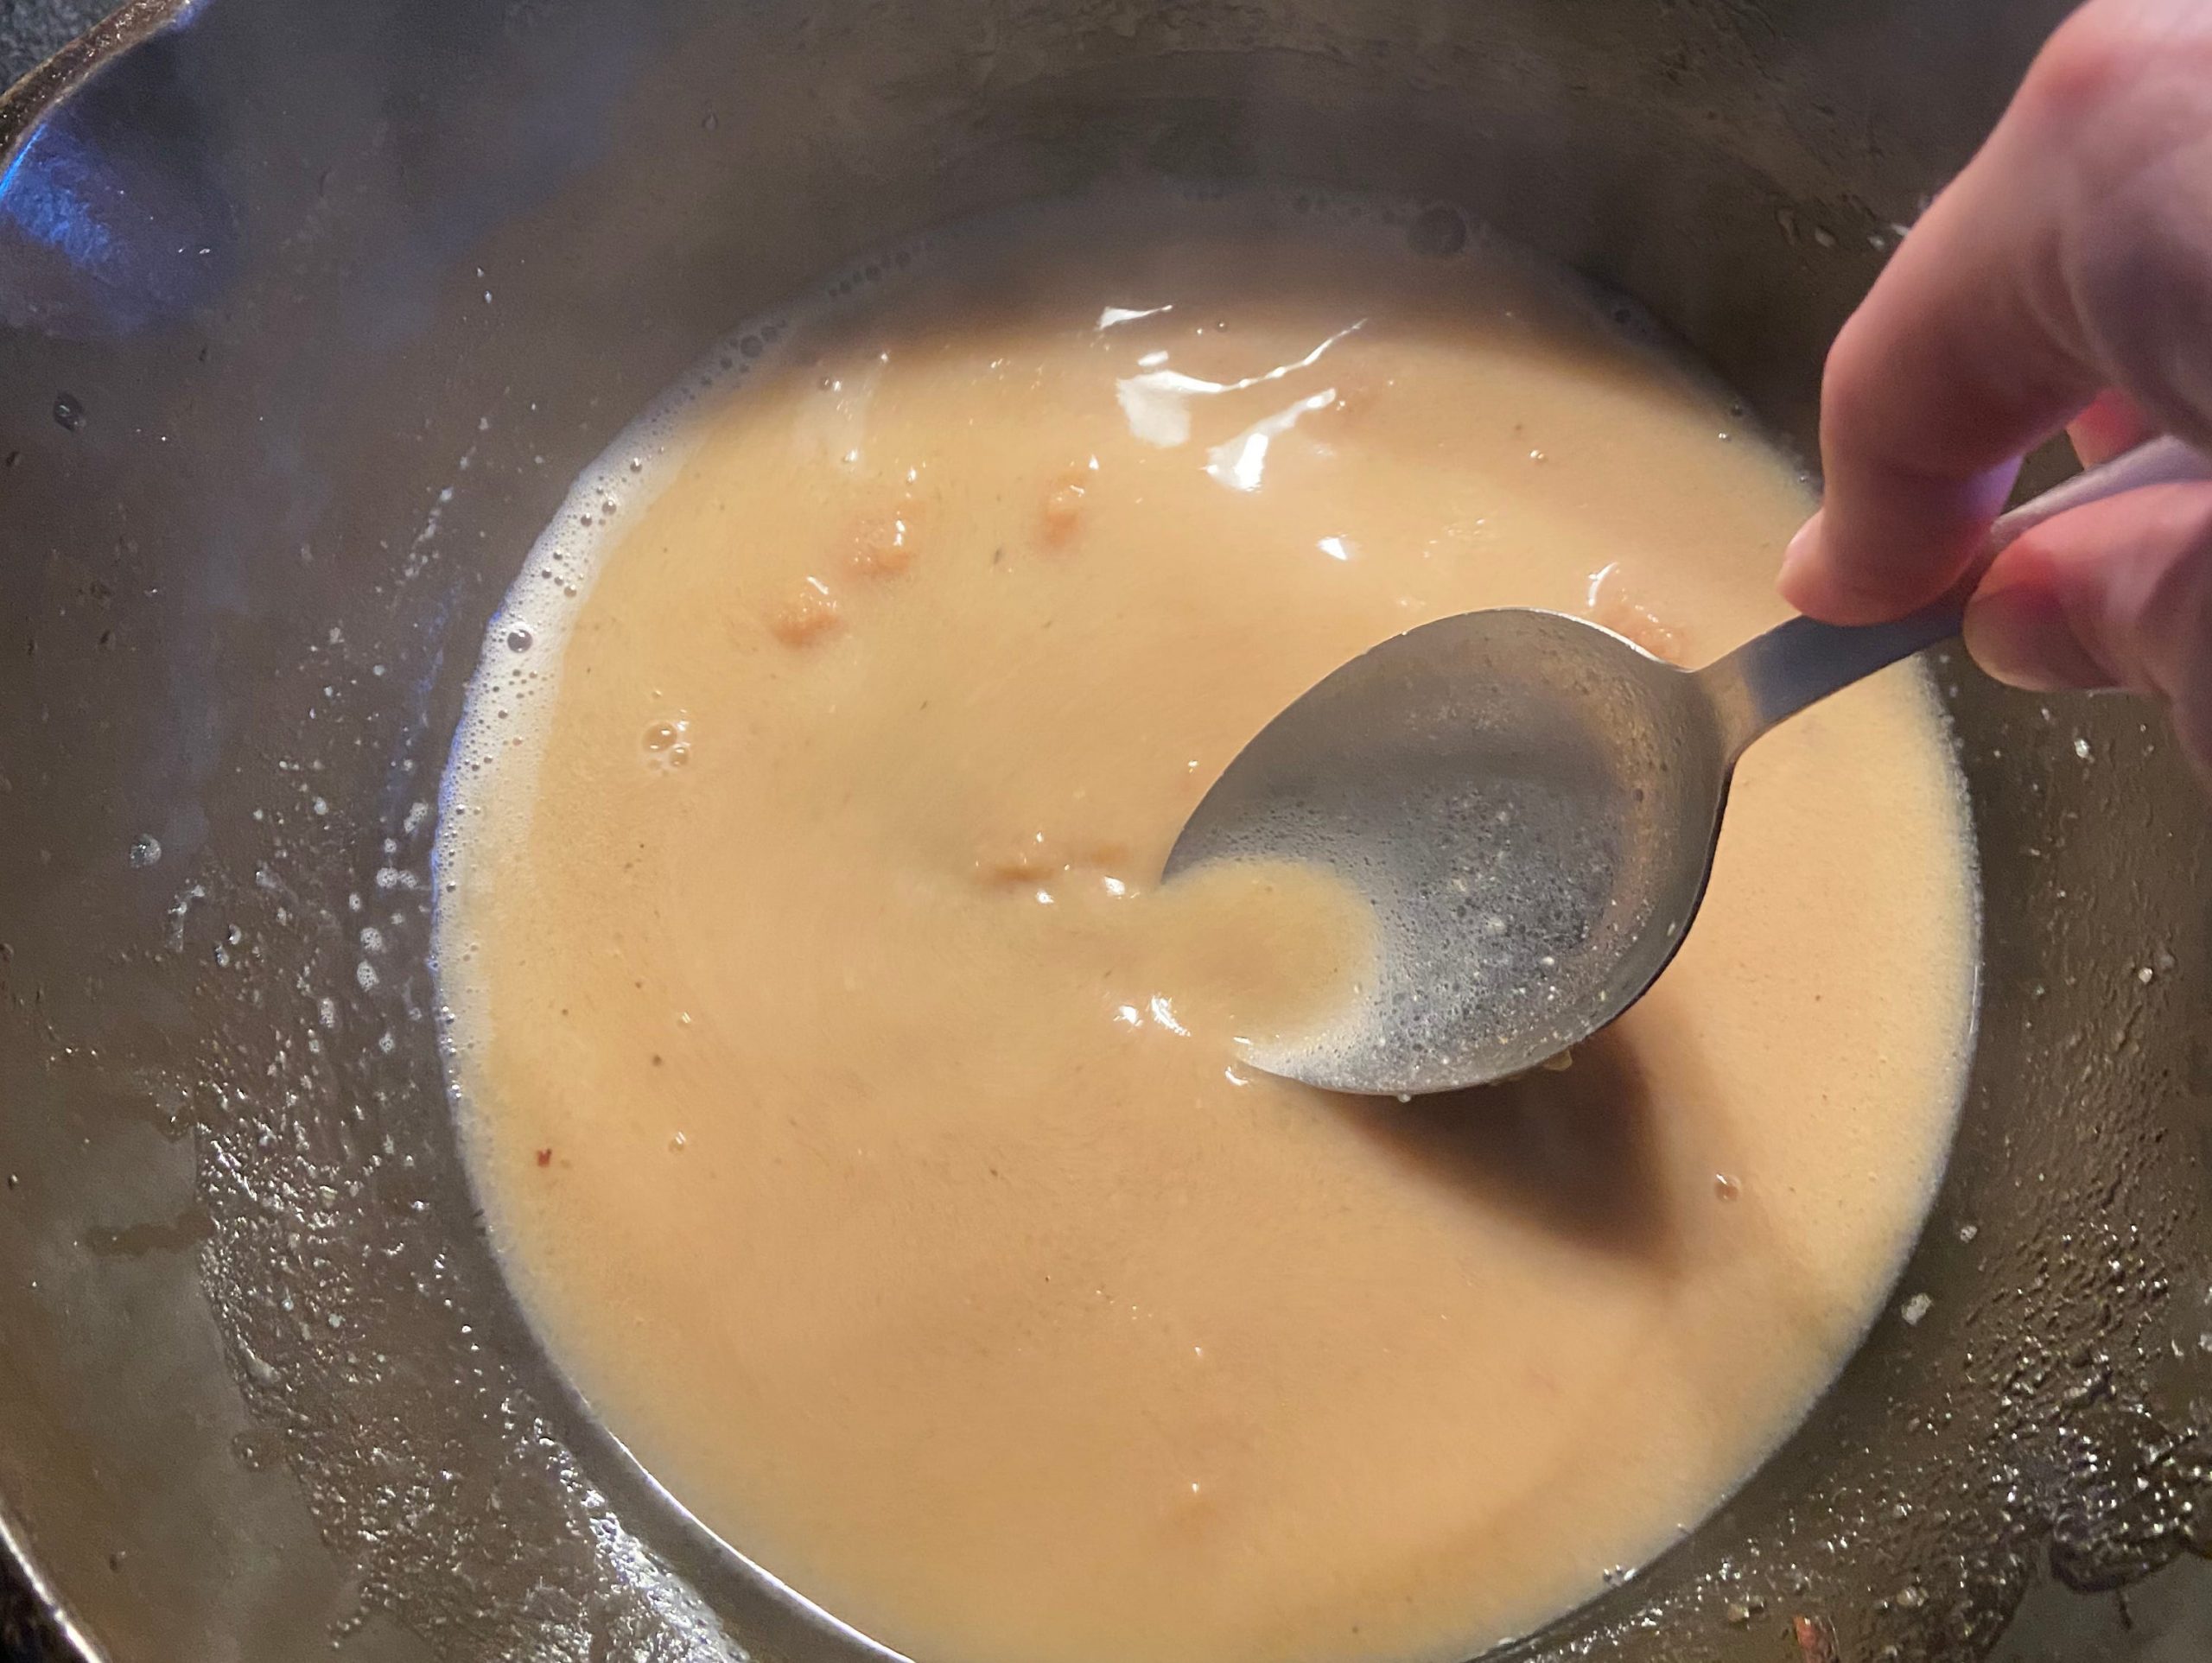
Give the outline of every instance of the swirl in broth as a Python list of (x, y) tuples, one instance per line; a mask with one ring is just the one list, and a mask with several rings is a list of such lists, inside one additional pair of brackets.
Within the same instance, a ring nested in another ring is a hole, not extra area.
[(1976, 888), (1944, 725), (1920, 671), (1897, 670), (1790, 723), (1745, 761), (1699, 930), (1655, 992), (1559, 1074), (1412, 1105), (1330, 1098), (1242, 1066), (1236, 1035), (1324, 1012), (1365, 951), (1356, 903), (1309, 873), (1242, 873), (1160, 893), (1154, 879), (1180, 821), (1242, 742), (1307, 684), (1382, 637), (1456, 610), (1519, 604), (1587, 613), (1668, 656), (1701, 662), (1778, 618), (1769, 576), (1807, 493), (1717, 393), (1563, 275), (1399, 215), (1257, 196), (1046, 210), (894, 251), (734, 339), (726, 362), (617, 443), (537, 553), (493, 631), (448, 790), (439, 946), (454, 1083), (495, 1241), (545, 1342), (616, 1434), (709, 1526), (802, 1593), (890, 1646), (943, 1663), (1262, 1663), (1456, 1656), (1553, 1617), (1694, 1525), (1796, 1425), (1878, 1311), (1927, 1208), (1953, 1127), (1972, 1014)]

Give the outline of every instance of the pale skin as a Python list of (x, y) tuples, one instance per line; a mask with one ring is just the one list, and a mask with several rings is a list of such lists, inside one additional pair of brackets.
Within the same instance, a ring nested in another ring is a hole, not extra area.
[[(1801, 610), (1835, 623), (1872, 623), (1904, 614), (1967, 579), (2026, 452), (2063, 429), (2087, 464), (2164, 432), (2212, 450), (2212, 6), (2201, 0), (2091, 0), (2051, 37), (1990, 139), (1908, 236), (1830, 351), (1821, 402), (1825, 505), (1793, 543), (1780, 580), (1784, 596)], [(2141, 489), (2056, 517), (2005, 550), (1980, 578), (1967, 611), (1966, 642), (1980, 665), (2002, 680), (2032, 689), (2124, 688), (2161, 703), (2201, 777), (2212, 785), (2212, 483)]]

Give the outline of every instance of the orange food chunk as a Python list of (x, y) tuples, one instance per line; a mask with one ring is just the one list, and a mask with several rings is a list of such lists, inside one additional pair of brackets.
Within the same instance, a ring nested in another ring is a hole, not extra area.
[(1630, 641), (1655, 657), (1673, 663), (1681, 663), (1684, 645), (1677, 631), (1660, 619), (1621, 579), (1618, 566), (1609, 566), (1593, 577), (1589, 593), (1588, 613), (1592, 621)]
[(1065, 872), (1069, 863), (1055, 842), (1041, 830), (1019, 837), (978, 859), (975, 864), (979, 873), (990, 880), (1027, 885)]
[(1027, 885), (1073, 872), (1084, 871), (1109, 876), (1128, 861), (1131, 854), (1126, 844), (1107, 841), (1070, 842), (1039, 831), (1020, 836), (976, 860), (976, 871), (989, 880)]
[(915, 555), (918, 509), (913, 498), (902, 498), (884, 517), (862, 524), (855, 530), (848, 560), (853, 569), (872, 576), (892, 576), (906, 570)]
[(785, 644), (796, 648), (814, 644), (841, 625), (842, 619), (838, 603), (824, 583), (811, 576), (804, 580), (766, 620), (772, 635)]
[(1334, 401), (1313, 415), (1311, 425), (1318, 434), (1327, 434), (1358, 427), (1370, 417), (1391, 383), (1390, 378), (1369, 367), (1353, 362), (1338, 367), (1332, 378)]
[(1043, 536), (1047, 547), (1064, 547), (1073, 539), (1080, 526), (1090, 478), (1088, 470), (1072, 469), (1059, 477), (1046, 489), (1041, 513)]

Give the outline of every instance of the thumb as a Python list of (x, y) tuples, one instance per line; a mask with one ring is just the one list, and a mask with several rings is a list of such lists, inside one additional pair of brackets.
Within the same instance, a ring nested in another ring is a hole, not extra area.
[(2212, 780), (2212, 484), (2150, 486), (2069, 511), (2033, 529), (2000, 553), (1986, 572), (1967, 610), (1965, 630), (1967, 647), (1985, 669), (2000, 680), (2031, 689), (2124, 688), (2152, 697), (2167, 708), (2182, 743), (2202, 773)]

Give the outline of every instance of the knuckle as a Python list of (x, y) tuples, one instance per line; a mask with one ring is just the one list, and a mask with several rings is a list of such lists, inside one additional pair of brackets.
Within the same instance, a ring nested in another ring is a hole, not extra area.
[(2212, 390), (2212, 346), (2204, 332), (2212, 321), (2212, 224), (2191, 209), (2188, 195), (2173, 189), (2169, 167), (2139, 168), (2112, 181), (2070, 252), (2071, 279), (2085, 333), (2092, 349), (2117, 380), (2157, 416), (2169, 422), (2187, 425), (2212, 414), (2202, 405)]
[(2015, 105), (2030, 120), (2071, 127), (2098, 118), (2145, 76), (2157, 62), (2157, 42), (2120, 7), (2094, 4), (2075, 14), (2054, 34), (2031, 65)]
[(1859, 428), (1875, 410), (1887, 380), (1884, 360), (1887, 349), (1881, 338), (1879, 327), (1870, 308), (1863, 307), (1847, 318), (1833, 341), (1824, 366), (1821, 399), (1822, 433), (1858, 435)]
[(2139, 0), (2093, 0), (2056, 30), (2031, 65), (2015, 98), (2005, 124), (2026, 129), (2031, 140), (2047, 153), (2053, 144), (2081, 149), (2108, 160), (2171, 148), (2179, 134), (2201, 133), (2212, 67), (2212, 10), (2193, 0), (2185, 7), (2145, 5)]
[(2136, 594), (2127, 623), (2144, 657), (2143, 666), (2157, 691), (2171, 700), (2212, 695), (2212, 504), (2197, 491), (2174, 492), (2171, 508), (2152, 529), (2153, 545), (2163, 544), (2166, 552)]

